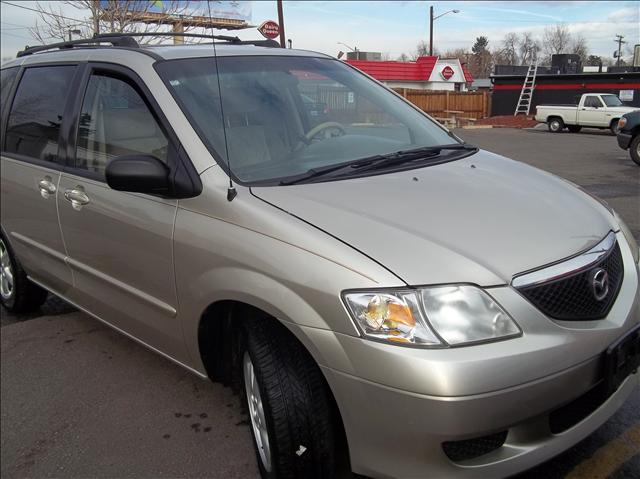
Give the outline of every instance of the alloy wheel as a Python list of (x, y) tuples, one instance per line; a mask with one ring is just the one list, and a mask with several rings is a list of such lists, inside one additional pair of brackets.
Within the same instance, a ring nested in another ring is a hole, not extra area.
[(12, 265), (10, 258), (8, 249), (4, 241), (0, 239), (0, 296), (6, 301), (12, 297), (14, 290), (14, 277)]
[(245, 352), (243, 361), (245, 390), (248, 406), (250, 418), (254, 434), (256, 445), (258, 449), (262, 465), (267, 472), (271, 472), (271, 454), (268, 434), (263, 405), (256, 376), (252, 362), (248, 352)]

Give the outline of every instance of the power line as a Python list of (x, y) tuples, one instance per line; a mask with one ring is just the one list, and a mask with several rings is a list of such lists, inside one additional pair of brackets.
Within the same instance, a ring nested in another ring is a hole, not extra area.
[(50, 12), (44, 12), (40, 10), (22, 5), (12, 3), (7, 1), (3, 1), (2, 4), (10, 5), (19, 8), (32, 11), (38, 13), (43, 13), (47, 15), (74, 21), (82, 23), (88, 23), (88, 19), (80, 19), (68, 17), (63, 15), (57, 14)]

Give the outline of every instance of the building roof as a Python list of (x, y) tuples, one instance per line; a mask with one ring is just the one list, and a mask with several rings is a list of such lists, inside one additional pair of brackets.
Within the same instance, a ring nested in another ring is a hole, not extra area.
[(458, 59), (441, 59), (437, 56), (421, 56), (415, 62), (383, 61), (346, 60), (346, 62), (380, 81), (438, 81), (441, 79), (433, 80), (432, 73), (438, 64), (451, 66), (455, 69), (459, 67), (462, 73), (457, 81), (461, 81), (463, 74), (465, 82), (472, 82), (473, 78), (465, 64), (461, 64)]
[(346, 62), (366, 73), (378, 80), (415, 81), (428, 81), (438, 59), (438, 56), (424, 56), (418, 58), (415, 62), (383, 61), (346, 60)]
[(473, 77), (467, 67), (467, 63), (463, 63), (461, 64), (465, 79), (466, 83), (470, 83), (474, 81)]

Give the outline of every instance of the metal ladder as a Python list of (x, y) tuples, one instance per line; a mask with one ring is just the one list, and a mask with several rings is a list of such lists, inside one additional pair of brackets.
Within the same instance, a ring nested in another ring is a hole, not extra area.
[(536, 75), (537, 73), (538, 60), (536, 58), (535, 62), (529, 65), (528, 70), (518, 101), (514, 114), (516, 117), (519, 113), (523, 113), (528, 116), (530, 111), (532, 97), (535, 86)]

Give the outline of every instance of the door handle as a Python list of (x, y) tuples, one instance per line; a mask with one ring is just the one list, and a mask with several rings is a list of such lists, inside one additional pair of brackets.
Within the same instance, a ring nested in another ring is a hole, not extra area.
[(56, 192), (56, 186), (52, 181), (52, 177), (47, 176), (38, 182), (38, 187), (40, 191), (41, 196), (45, 199), (47, 199)]
[(69, 189), (65, 190), (64, 196), (67, 201), (71, 202), (72, 207), (77, 211), (81, 210), (83, 206), (88, 204), (90, 201), (89, 197), (86, 194), (81, 186), (77, 186), (77, 187), (73, 189)]

